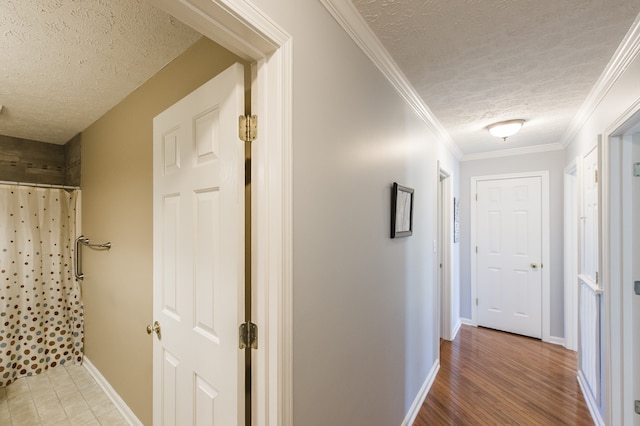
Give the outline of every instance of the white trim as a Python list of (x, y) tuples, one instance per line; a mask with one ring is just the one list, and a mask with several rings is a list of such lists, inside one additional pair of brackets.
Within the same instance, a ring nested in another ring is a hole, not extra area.
[[(451, 262), (452, 256), (452, 234), (453, 230), (452, 211), (453, 196), (452, 195), (452, 178), (450, 173), (442, 167), (442, 163), (438, 160), (437, 169), (437, 190), (438, 198), (437, 202), (438, 206), (437, 212), (438, 226), (438, 252), (436, 258), (436, 268), (439, 283), (438, 290), (439, 309), (438, 316), (440, 337), (446, 340), (453, 340), (453, 325), (452, 316), (454, 311), (453, 307), (454, 299), (453, 282)], [(439, 268), (438, 263), (443, 266)]]
[(632, 62), (640, 52), (640, 15), (638, 15), (627, 33), (603, 72), (585, 100), (564, 134), (560, 140), (560, 145), (565, 149), (577, 134), (584, 126), (591, 115), (613, 86), (624, 73)]
[(460, 321), (462, 325), (474, 326), (475, 327), (478, 325), (474, 323), (472, 319), (466, 318), (460, 318)]
[(427, 396), (429, 391), (435, 380), (440, 367), (439, 359), (437, 359), (433, 365), (422, 386), (412, 404), (401, 425), (401, 426), (405, 426), (412, 425), (416, 418)]
[(411, 84), (388, 52), (357, 10), (351, 1), (335, 0), (320, 0), (323, 5), (366, 55), (382, 73), (405, 101), (433, 132), (436, 136), (450, 151), (458, 160), (462, 157), (463, 153)]
[(625, 248), (630, 237), (625, 228), (630, 212), (625, 212), (624, 205), (632, 197), (623, 189), (624, 173), (630, 171), (623, 161), (624, 155), (623, 137), (629, 132), (636, 130), (640, 120), (640, 97), (606, 129), (602, 143), (601, 163), (602, 213), (601, 217), (602, 231), (601, 255), (604, 296), (604, 344), (605, 418), (607, 424), (625, 424), (625, 420), (633, 416), (633, 388), (628, 381), (632, 379), (632, 360), (628, 358), (633, 356), (633, 313), (629, 308), (628, 297), (621, 287), (626, 274), (626, 263), (630, 263)]
[(463, 324), (463, 319), (459, 318), (455, 325), (453, 329), (452, 334), (451, 340), (454, 341), (457, 336)]
[(552, 266), (550, 260), (550, 221), (549, 172), (545, 170), (519, 173), (482, 176), (475, 176), (471, 178), (470, 198), (471, 212), (471, 229), (470, 248), (471, 268), (472, 324), (477, 326), (477, 306), (475, 302), (477, 295), (477, 263), (475, 249), (477, 242), (476, 230), (477, 226), (477, 203), (475, 199), (477, 185), (478, 181), (534, 177), (541, 177), (541, 222), (542, 238), (541, 245), (542, 265), (546, 265), (541, 268), (542, 290), (541, 309), (542, 327), (542, 340), (549, 343), (551, 339), (550, 328), (550, 271)]
[(516, 148), (504, 149), (495, 151), (483, 152), (472, 154), (467, 154), (462, 157), (460, 161), (470, 161), (488, 159), (511, 156), (547, 152), (565, 149), (560, 144), (554, 143), (537, 145)]
[(82, 364), (83, 366), (113, 403), (116, 408), (122, 415), (127, 422), (132, 426), (143, 426), (143, 423), (137, 418), (133, 412), (97, 368), (92, 364), (86, 355), (84, 355)]
[(253, 423), (259, 426), (290, 426), (293, 420), (292, 387), (292, 128), (292, 38), (251, 2), (244, 0), (151, 0), (154, 4), (209, 38), (245, 59), (256, 62), (258, 68), (255, 88), (260, 97), (258, 109), (263, 116), (260, 121), (260, 146), (252, 160), (252, 169), (260, 171), (252, 182), (253, 191), (258, 194), (252, 204), (252, 216), (261, 219), (254, 221), (252, 247), (254, 260), (259, 266), (253, 275), (255, 286), (260, 289), (255, 309), (260, 330), (260, 344), (256, 354), (259, 360), (254, 374), (257, 378), (255, 396), (258, 409), (254, 414)]
[(596, 426), (605, 426), (605, 423), (600, 414), (597, 402), (596, 402), (592, 393), (588, 389), (588, 385), (586, 385), (586, 381), (581, 371), (579, 371), (577, 378), (579, 385), (592, 418)]
[(578, 177), (578, 156), (564, 169), (564, 288), (564, 348), (574, 351), (578, 351), (578, 320), (577, 316), (578, 308), (578, 276), (578, 198), (579, 186)]
[(561, 337), (554, 336), (550, 336), (546, 342), (557, 345), (564, 346), (565, 344), (565, 339)]

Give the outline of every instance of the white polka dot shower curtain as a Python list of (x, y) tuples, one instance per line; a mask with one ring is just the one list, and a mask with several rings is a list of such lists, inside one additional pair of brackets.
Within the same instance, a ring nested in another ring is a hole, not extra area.
[(20, 377), (37, 374), (55, 366), (70, 362), (82, 362), (83, 346), (83, 309), (79, 285), (73, 274), (73, 253), (75, 237), (77, 191), (67, 191), (63, 189), (32, 187), (12, 185), (0, 185), (0, 309), (0, 387), (8, 385)]

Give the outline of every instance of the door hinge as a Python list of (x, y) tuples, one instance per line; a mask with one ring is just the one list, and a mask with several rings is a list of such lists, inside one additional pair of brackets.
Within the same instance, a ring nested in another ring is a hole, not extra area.
[(239, 348), (244, 349), (249, 348), (254, 349), (258, 349), (258, 330), (257, 325), (251, 322), (247, 322), (240, 325), (239, 330)]
[(476, 306), (478, 306), (478, 298), (476, 298), (475, 303), (476, 301)]
[(635, 412), (636, 414), (640, 414), (640, 400), (635, 400), (634, 402), (634, 406)]
[(475, 196), (475, 200), (478, 201), (478, 196), (476, 192)]
[(475, 252), (477, 255), (478, 251), (478, 246), (475, 246)]
[(257, 137), (257, 123), (258, 119), (257, 115), (253, 115), (249, 116), (239, 116), (239, 137), (242, 141), (249, 142), (254, 141)]
[(595, 279), (597, 285), (599, 282), (599, 274), (597, 270), (595, 273)]
[(598, 171), (596, 168), (594, 171), (594, 182), (597, 183), (598, 183)]

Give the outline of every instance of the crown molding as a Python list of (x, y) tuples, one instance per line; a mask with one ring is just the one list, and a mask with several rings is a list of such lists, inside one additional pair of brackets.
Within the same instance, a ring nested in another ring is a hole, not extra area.
[(405, 101), (444, 144), (459, 161), (462, 157), (463, 153), (449, 134), (415, 90), (399, 67), (360, 14), (350, 0), (319, 0), (340, 25), (383, 74)]
[(560, 144), (564, 149), (571, 143), (579, 131), (586, 123), (588, 119), (613, 86), (623, 74), (631, 63), (634, 61), (640, 52), (640, 15), (638, 15), (627, 33), (603, 72), (578, 111), (564, 134), (560, 140)]
[(532, 154), (559, 150), (563, 150), (564, 148), (560, 143), (553, 143), (551, 144), (547, 144), (530, 146), (492, 151), (464, 155), (460, 160), (463, 162), (468, 161), (490, 159), (510, 156)]

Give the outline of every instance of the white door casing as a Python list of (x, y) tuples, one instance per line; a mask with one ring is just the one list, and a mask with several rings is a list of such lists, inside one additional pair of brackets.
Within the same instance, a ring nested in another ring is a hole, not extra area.
[(240, 424), (244, 422), (244, 354), (238, 347), (238, 327), (244, 318), (244, 145), (238, 136), (238, 116), (244, 114), (244, 70), (242, 65), (235, 64), (154, 118), (154, 319), (160, 323), (161, 333), (154, 337), (153, 361), (154, 389), (154, 424)]
[[(627, 175), (629, 180), (631, 180), (632, 200), (631, 214), (627, 213), (632, 217), (632, 235), (631, 239), (632, 243), (631, 252), (632, 266), (630, 285), (632, 280), (634, 282), (640, 282), (640, 244), (640, 208), (640, 176), (631, 173)], [(633, 386), (630, 391), (633, 400), (640, 400), (640, 295), (636, 294), (634, 289), (631, 305), (631, 330), (633, 345), (632, 353), (630, 358), (632, 364), (633, 376), (632, 380)], [(632, 160), (633, 164), (640, 164), (640, 130), (631, 136), (632, 154)], [(640, 415), (636, 414), (634, 417), (634, 426), (640, 426)]]
[(436, 265), (438, 285), (439, 314), (438, 316), (440, 324), (439, 331), (439, 337), (443, 339), (451, 341), (455, 338), (455, 332), (457, 323), (453, 316), (453, 303), (457, 302), (453, 296), (451, 269), (451, 250), (453, 226), (452, 225), (452, 207), (453, 199), (451, 193), (451, 177), (449, 173), (441, 167), (438, 162), (438, 236)]
[(252, 145), (252, 283), (254, 299), (252, 318), (259, 326), (259, 349), (252, 351), (253, 365), (258, 367), (252, 373), (252, 404), (252, 423), (257, 426), (276, 425), (288, 426), (292, 424), (292, 234), (292, 117), (293, 57), (292, 38), (277, 23), (252, 3), (242, 0), (216, 0), (198, 1), (150, 0), (153, 4), (239, 56), (256, 64), (256, 77), (252, 82), (252, 114), (258, 114), (260, 123), (258, 138)]
[(549, 274), (542, 265), (548, 262), (548, 172), (534, 172), (526, 174), (480, 177), (472, 179), (472, 291), (472, 319), (475, 324), (549, 340), (548, 283)]
[(578, 273), (579, 269), (578, 260), (578, 241), (579, 201), (578, 168), (578, 157), (565, 168), (564, 181), (564, 276), (564, 346), (570, 350), (577, 351), (578, 347)]

